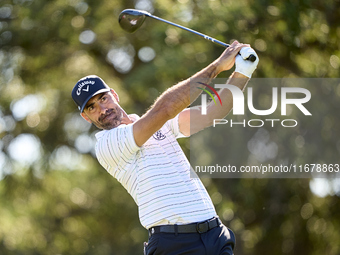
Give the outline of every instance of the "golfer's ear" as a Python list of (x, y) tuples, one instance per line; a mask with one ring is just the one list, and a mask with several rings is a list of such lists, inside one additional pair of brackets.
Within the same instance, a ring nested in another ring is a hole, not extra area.
[(119, 101), (119, 97), (117, 93), (111, 88), (110, 92), (111, 92), (117, 101), (118, 103)]
[(84, 112), (80, 113), (80, 114), (82, 117), (84, 119), (88, 122), (92, 124), (92, 122)]

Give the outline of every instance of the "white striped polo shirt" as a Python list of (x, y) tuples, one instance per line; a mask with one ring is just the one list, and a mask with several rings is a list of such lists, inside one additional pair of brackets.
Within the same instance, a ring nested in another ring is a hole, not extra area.
[(174, 119), (170, 120), (146, 142), (143, 146), (139, 147), (136, 145), (133, 134), (133, 124), (127, 125), (121, 125), (114, 129), (102, 131), (96, 134), (97, 141), (96, 148), (96, 154), (99, 162), (108, 172), (120, 182), (133, 198), (138, 206), (140, 222), (147, 229), (153, 226), (159, 225), (176, 224), (183, 224), (204, 221), (217, 215), (209, 195), (199, 178), (190, 178), (190, 172), (193, 171), (188, 160), (183, 152), (176, 139), (184, 136), (179, 132), (178, 115)]

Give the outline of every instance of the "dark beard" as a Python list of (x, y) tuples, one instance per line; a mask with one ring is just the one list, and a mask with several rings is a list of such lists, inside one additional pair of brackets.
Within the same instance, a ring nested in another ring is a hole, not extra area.
[(120, 125), (121, 124), (122, 116), (122, 112), (118, 110), (116, 110), (116, 114), (114, 117), (111, 115), (115, 114), (115, 111), (112, 109), (108, 109), (105, 114), (104, 114), (99, 117), (97, 122), (94, 122), (94, 123), (98, 128), (108, 130), (112, 129)]

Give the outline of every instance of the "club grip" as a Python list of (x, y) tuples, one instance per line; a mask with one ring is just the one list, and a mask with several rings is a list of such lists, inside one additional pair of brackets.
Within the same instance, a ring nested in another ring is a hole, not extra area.
[(252, 54), (246, 59), (252, 62), (255, 62), (256, 60), (256, 56)]
[[(256, 56), (252, 54), (246, 59), (244, 59), (252, 62), (254, 62), (256, 61)], [(238, 55), (241, 55), (239, 51)]]

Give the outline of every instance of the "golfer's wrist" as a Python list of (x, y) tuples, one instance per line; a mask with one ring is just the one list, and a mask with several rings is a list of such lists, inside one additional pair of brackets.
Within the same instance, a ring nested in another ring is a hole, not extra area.
[(249, 77), (237, 71), (236, 71), (232, 74), (232, 78), (242, 78), (251, 79)]
[(211, 63), (210, 67), (211, 65), (211, 67), (214, 71), (215, 77), (211, 77), (214, 78), (219, 74), (224, 71), (223, 67), (216, 61), (212, 63)]
[(243, 91), (245, 88), (249, 80), (249, 78), (245, 76), (244, 75), (234, 71), (229, 78), (227, 82), (227, 84), (233, 85), (238, 87)]

